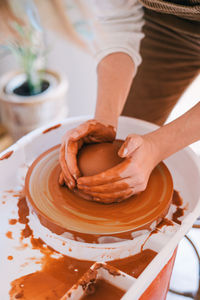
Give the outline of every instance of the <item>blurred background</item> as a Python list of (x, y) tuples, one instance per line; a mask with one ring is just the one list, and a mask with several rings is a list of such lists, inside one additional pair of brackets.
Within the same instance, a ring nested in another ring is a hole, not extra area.
[[(70, 41), (58, 36), (55, 32), (48, 30), (47, 33), (48, 44), (50, 45), (50, 51), (47, 58), (47, 64), (49, 69), (58, 70), (56, 71), (65, 73), (69, 83), (69, 88), (67, 96), (68, 113), (68, 117), (84, 115), (91, 115), (94, 113), (96, 96), (96, 67), (95, 62), (92, 56), (86, 53), (71, 42)], [(200, 100), (200, 76), (198, 76), (181, 98), (179, 102), (174, 109), (168, 121), (171, 121), (186, 111)], [(18, 65), (13, 54), (8, 54), (0, 56), (0, 76), (9, 71), (16, 70), (18, 69)], [(2, 151), (4, 146), (0, 147)]]

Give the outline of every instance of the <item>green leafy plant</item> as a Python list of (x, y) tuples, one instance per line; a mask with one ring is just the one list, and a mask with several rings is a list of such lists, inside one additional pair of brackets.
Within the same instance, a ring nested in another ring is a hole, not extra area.
[(44, 71), (45, 67), (46, 59), (46, 53), (44, 45), (44, 38), (42, 32), (36, 30), (30, 25), (22, 26), (18, 24), (13, 24), (14, 28), (17, 34), (15, 40), (9, 42), (7, 46), (10, 51), (14, 54), (21, 68), (22, 72), (24, 72), (26, 76), (26, 80), (28, 87), (30, 95), (34, 95), (42, 92), (42, 75)]

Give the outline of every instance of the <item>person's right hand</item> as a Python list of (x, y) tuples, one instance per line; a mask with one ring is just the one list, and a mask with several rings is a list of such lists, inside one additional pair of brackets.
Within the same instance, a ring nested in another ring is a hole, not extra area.
[(81, 175), (80, 171), (77, 164), (77, 154), (80, 148), (85, 144), (94, 143), (111, 142), (115, 139), (116, 133), (116, 129), (110, 125), (106, 125), (95, 120), (90, 120), (86, 122), (71, 130), (67, 131), (63, 137), (61, 146), (59, 159), (62, 171), (60, 175), (59, 182), (61, 185), (66, 184), (72, 190), (76, 185), (76, 181)]

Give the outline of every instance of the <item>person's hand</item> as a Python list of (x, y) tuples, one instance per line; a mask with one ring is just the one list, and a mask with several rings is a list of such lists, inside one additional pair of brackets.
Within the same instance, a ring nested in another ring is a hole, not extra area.
[(78, 183), (77, 187), (83, 192), (91, 196), (94, 201), (108, 203), (121, 201), (133, 195), (145, 190), (150, 175), (153, 169), (158, 164), (158, 150), (153, 141), (150, 134), (148, 135), (141, 136), (133, 134), (128, 136), (118, 152), (119, 156), (125, 158), (123, 162), (112, 168), (95, 176), (85, 177), (80, 177), (77, 182)]
[(104, 124), (99, 122), (95, 120), (90, 120), (71, 130), (67, 131), (63, 138), (60, 150), (60, 154), (59, 159), (62, 171), (60, 175), (59, 182), (62, 186), (65, 183), (72, 190), (76, 185), (76, 181), (81, 175), (81, 174), (78, 168), (77, 161), (77, 154), (80, 148), (85, 144), (93, 143), (110, 142), (114, 140), (116, 134), (116, 130), (113, 126)]

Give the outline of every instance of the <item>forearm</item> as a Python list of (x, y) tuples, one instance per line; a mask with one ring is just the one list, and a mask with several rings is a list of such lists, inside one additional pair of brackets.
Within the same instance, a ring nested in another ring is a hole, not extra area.
[(190, 144), (200, 139), (200, 101), (194, 107), (177, 119), (170, 123), (147, 135), (152, 140), (157, 152), (157, 162), (158, 162), (166, 158)]
[(124, 53), (118, 52), (120, 53), (114, 53), (107, 56), (99, 63), (97, 72), (98, 76), (98, 84), (97, 99), (95, 117), (98, 121), (117, 127), (118, 118), (122, 110), (129, 92), (130, 87), (132, 82), (134, 71), (134, 65), (133, 61), (129, 55)]

